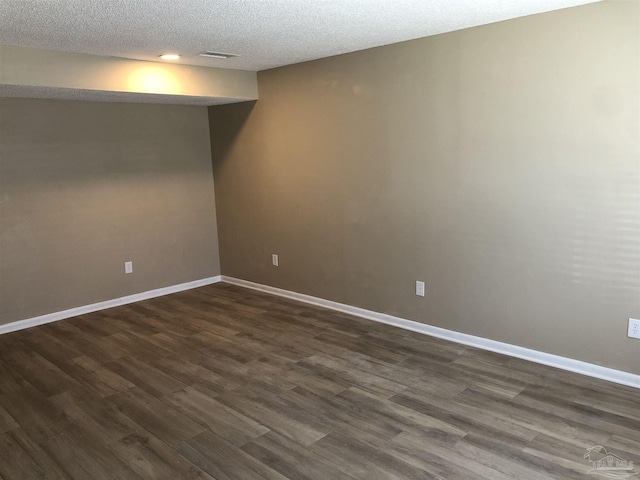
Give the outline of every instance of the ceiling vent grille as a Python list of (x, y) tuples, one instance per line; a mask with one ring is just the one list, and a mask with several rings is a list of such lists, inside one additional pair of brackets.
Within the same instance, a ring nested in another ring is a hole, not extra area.
[(236, 54), (207, 51), (206, 51), (204, 52), (199, 53), (199, 56), (210, 58), (219, 59), (227, 59), (240, 56)]

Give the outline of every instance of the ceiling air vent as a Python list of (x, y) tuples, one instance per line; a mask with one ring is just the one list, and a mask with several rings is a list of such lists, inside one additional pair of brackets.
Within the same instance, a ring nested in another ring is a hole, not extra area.
[(221, 59), (226, 59), (240, 56), (236, 54), (235, 54), (216, 52), (210, 51), (207, 51), (199, 53), (199, 56), (210, 58)]

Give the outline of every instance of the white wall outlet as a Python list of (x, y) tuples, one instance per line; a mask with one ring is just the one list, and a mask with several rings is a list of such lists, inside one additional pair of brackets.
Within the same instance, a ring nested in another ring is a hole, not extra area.
[(416, 295), (419, 296), (424, 297), (425, 295), (425, 283), (421, 281), (416, 281)]
[(629, 318), (628, 333), (628, 337), (639, 339), (640, 339), (640, 320), (631, 318)]
[(272, 262), (273, 266), (279, 266), (279, 262), (278, 255), (276, 254), (272, 254)]
[(131, 274), (133, 271), (133, 266), (132, 261), (126, 261), (125, 264), (125, 274)]

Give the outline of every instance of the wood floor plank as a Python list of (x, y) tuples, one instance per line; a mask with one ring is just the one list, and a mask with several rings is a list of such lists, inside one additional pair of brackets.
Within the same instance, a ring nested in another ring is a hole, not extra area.
[(585, 446), (603, 444), (610, 438), (611, 434), (607, 432), (601, 432), (592, 428), (558, 415), (519, 405), (515, 406), (499, 396), (492, 396), (469, 389), (455, 396), (454, 399), (457, 404), (469, 406), (474, 409), (479, 409), (495, 418), (505, 415), (515, 424), (541, 434), (562, 439), (566, 442), (570, 442)]
[(447, 421), (422, 413), (385, 398), (381, 398), (355, 387), (352, 387), (336, 396), (347, 399), (362, 408), (366, 408), (367, 413), (374, 418), (380, 418), (399, 428), (404, 432), (412, 433), (419, 435), (429, 431), (437, 431), (442, 433), (442, 435), (449, 435), (453, 438), (457, 437), (461, 438), (468, 432), (453, 425)]
[[(80, 315), (68, 320), (68, 323), (72, 326), (77, 326), (78, 330), (89, 334), (94, 338), (108, 336), (114, 333), (114, 325), (107, 322), (114, 315), (119, 315), (119, 309), (108, 309), (92, 313)], [(132, 320), (132, 311), (128, 309), (127, 317)], [(130, 320), (129, 326), (132, 327), (133, 321)]]
[(173, 445), (200, 433), (206, 429), (177, 410), (172, 408), (167, 404), (141, 390), (136, 387), (127, 392), (114, 395), (111, 399), (125, 415), (146, 430), (150, 432), (169, 445)]
[(360, 337), (355, 338), (339, 333), (330, 333), (321, 335), (315, 338), (324, 343), (371, 356), (380, 360), (398, 363), (409, 358), (409, 355), (399, 353), (388, 347), (377, 347), (373, 341), (365, 342)]
[(20, 425), (18, 423), (5, 408), (0, 405), (0, 433), (2, 433), (19, 428)]
[(123, 378), (139, 388), (146, 391), (150, 396), (160, 397), (165, 394), (179, 390), (187, 386), (186, 385), (160, 370), (154, 367), (151, 362), (147, 363), (134, 357), (126, 357), (103, 365), (105, 368)]
[(386, 362), (356, 352), (346, 351), (334, 355), (347, 362), (348, 367), (355, 372), (364, 371), (362, 372), (373, 373), (383, 378), (394, 381), (403, 385), (410, 385), (413, 390), (418, 390), (422, 391), (445, 398), (450, 398), (468, 388), (470, 384), (461, 382), (455, 378), (439, 374), (435, 368), (430, 371), (421, 371), (417, 376), (415, 369), (405, 367), (402, 362), (398, 364)]
[(452, 448), (453, 451), (484, 465), (516, 478), (526, 480), (537, 480), (550, 479), (563, 480), (568, 479), (580, 480), (584, 478), (584, 474), (565, 467), (539, 456), (532, 455), (516, 446), (511, 446), (494, 441), (491, 437), (469, 434)]
[(603, 411), (593, 407), (554, 395), (550, 395), (543, 390), (527, 388), (511, 400), (514, 405), (528, 407), (553, 416), (558, 416), (579, 423), (597, 432), (613, 435), (618, 435), (640, 441), (640, 422), (634, 419)]
[(243, 387), (269, 391), (276, 393), (281, 391), (282, 387), (280, 382), (272, 383), (268, 379), (252, 377), (248, 375), (250, 367), (247, 362), (237, 361), (224, 355), (203, 356), (198, 360), (200, 365), (213, 372), (226, 380), (231, 384), (239, 385), (237, 388)]
[(172, 355), (173, 351), (146, 340), (149, 335), (142, 337), (138, 333), (137, 335), (130, 332), (117, 332), (105, 338), (116, 343), (124, 350), (128, 353), (127, 357), (142, 358), (149, 362)]
[(109, 450), (113, 451), (118, 458), (143, 479), (166, 480), (215, 480), (214, 478), (189, 461), (155, 437), (132, 434), (108, 446)]
[(97, 438), (100, 443), (105, 444), (114, 442), (139, 430), (139, 426), (119, 410), (116, 405), (100, 397), (85, 389), (76, 389), (49, 398), (50, 402), (54, 405), (83, 430), (90, 432), (92, 437)]
[(551, 437), (541, 434), (526, 446), (522, 451), (527, 454), (532, 455), (558, 466), (571, 470), (581, 478), (580, 475), (585, 475), (585, 467), (588, 466), (584, 458), (587, 449), (584, 446), (562, 441), (561, 439)]
[(242, 388), (220, 396), (219, 401), (270, 429), (275, 431), (303, 445), (307, 446), (312, 444), (327, 434), (330, 429), (321, 420), (305, 414), (305, 411), (298, 406), (267, 391), (247, 388)]
[(239, 388), (241, 384), (233, 381), (210, 370), (201, 365), (181, 356), (162, 358), (154, 363), (154, 367), (185, 385), (192, 386), (205, 391), (214, 396), (218, 395), (232, 389)]
[(68, 419), (64, 412), (55, 405), (46, 397), (33, 387), (27, 386), (20, 390), (0, 395), (0, 404), (20, 426), (31, 437), (37, 442), (41, 442), (59, 434), (63, 430), (65, 423)]
[(299, 387), (281, 394), (289, 400), (302, 408), (311, 416), (315, 418), (322, 418), (330, 430), (357, 437), (363, 442), (376, 448), (383, 445), (402, 431), (399, 426), (380, 416), (371, 415), (370, 412), (350, 400), (339, 396), (326, 397)]
[(286, 478), (265, 464), (257, 460), (245, 452), (222, 439), (213, 433), (207, 431), (177, 446), (177, 450), (194, 464), (218, 480), (286, 480)]
[(402, 362), (402, 366), (407, 366), (413, 369), (418, 373), (423, 371), (427, 374), (435, 370), (440, 375), (458, 380), (460, 382), (465, 383), (468, 387), (495, 393), (511, 399), (526, 388), (527, 384), (521, 381), (512, 379), (498, 374), (492, 374), (481, 371), (476, 371), (460, 366), (452, 364), (445, 364), (438, 362), (434, 362), (428, 358), (420, 356), (413, 356)]
[(240, 446), (270, 431), (267, 427), (248, 417), (236, 410), (216, 400), (209, 395), (190, 387), (166, 396), (165, 399), (179, 411), (205, 427), (212, 432), (236, 446)]
[(442, 439), (433, 439), (433, 437), (418, 437), (408, 433), (402, 432), (384, 446), (383, 450), (407, 463), (432, 474), (439, 478), (450, 480), (482, 479), (487, 480), (508, 480), (514, 478), (450, 450), (452, 446), (447, 439), (443, 444)]
[(349, 367), (349, 365), (334, 357), (321, 354), (301, 360), (297, 364), (314, 372), (322, 373), (326, 377), (335, 379), (346, 385), (356, 385), (363, 389), (385, 398), (390, 397), (406, 389), (407, 385), (402, 384), (371, 373), (360, 372)]
[(279, 378), (282, 386), (288, 386), (288, 390), (297, 387), (301, 387), (313, 392), (323, 395), (331, 396), (343, 391), (348, 387), (349, 383), (337, 381), (315, 373), (303, 367), (297, 363), (283, 361), (279, 359), (266, 359), (262, 358), (253, 363), (255, 366), (253, 370), (257, 375), (267, 375), (271, 378)]
[(580, 395), (575, 399), (575, 403), (592, 407), (605, 412), (610, 413), (635, 420), (640, 422), (640, 409), (637, 401), (607, 395), (601, 392), (591, 392), (593, 393)]
[(110, 395), (128, 390), (136, 386), (135, 384), (115, 372), (101, 365), (85, 356), (81, 356), (63, 364), (60, 368), (84, 386), (102, 397), (110, 396)]
[(69, 346), (55, 336), (48, 333), (46, 330), (38, 328), (28, 329), (25, 335), (20, 338), (20, 343), (35, 351), (40, 355), (55, 365), (59, 367), (66, 362), (82, 355), (79, 351)]
[(132, 480), (141, 478), (114, 454), (97, 442), (85, 431), (70, 422), (61, 434), (49, 439), (41, 445), (64, 472), (74, 480), (83, 480), (87, 479), (98, 480)]
[(311, 446), (312, 451), (334, 463), (341, 470), (345, 473), (359, 479), (382, 479), (386, 478), (401, 479), (438, 479), (438, 476), (413, 466), (397, 457), (368, 445), (357, 438), (336, 432), (332, 432)]
[(5, 360), (13, 369), (29, 381), (30, 384), (46, 396), (57, 394), (69, 388), (75, 388), (81, 385), (65, 372), (36, 352), (28, 348), (16, 347), (12, 352), (10, 358)]
[(49, 479), (54, 480), (69, 480), (70, 478), (39, 445), (23, 429), (17, 429), (0, 434), (0, 478), (7, 480)]
[(69, 321), (60, 321), (42, 327), (46, 328), (62, 342), (79, 351), (98, 362), (103, 363), (127, 356), (127, 352), (112, 341), (109, 341), (107, 336), (97, 336), (88, 331), (82, 330), (82, 328), (74, 325)]
[(460, 405), (452, 401), (426, 395), (421, 392), (413, 392), (410, 388), (405, 391), (391, 398), (391, 401), (440, 420), (468, 433), (475, 433), (489, 435), (508, 445), (515, 444), (523, 448), (538, 435), (538, 432), (516, 424), (509, 417), (492, 414), (479, 408), (466, 405)]
[(22, 375), (21, 375), (1, 359), (0, 360), (0, 394), (18, 391), (27, 386), (31, 386)]
[(633, 465), (640, 466), (640, 441), (622, 437), (614, 434), (606, 443), (604, 446), (610, 451), (615, 451), (626, 460), (635, 464)]
[(330, 480), (351, 480), (355, 478), (341, 470), (333, 463), (296, 443), (274, 432), (269, 433), (251, 441), (242, 447), (242, 450), (279, 473), (290, 479), (303, 480), (325, 479)]

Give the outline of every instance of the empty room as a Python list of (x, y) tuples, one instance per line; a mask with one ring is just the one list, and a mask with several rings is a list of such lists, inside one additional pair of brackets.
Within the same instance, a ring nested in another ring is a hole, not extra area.
[(255, 480), (375, 479), (504, 480), (636, 478), (640, 475), (640, 0), (329, 0), (318, 2), (271, 0), (1, 0), (0, 5), (0, 480), (201, 479)]

